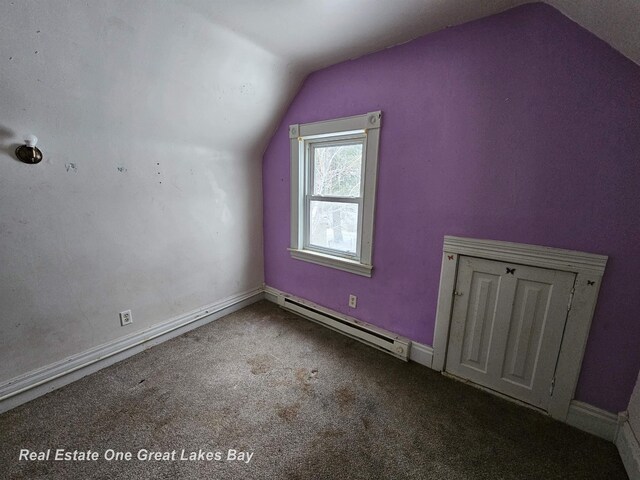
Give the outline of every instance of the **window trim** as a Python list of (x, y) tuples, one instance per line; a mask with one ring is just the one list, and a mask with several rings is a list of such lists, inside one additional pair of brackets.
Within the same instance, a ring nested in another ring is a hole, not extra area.
[[(382, 112), (376, 111), (365, 114), (305, 124), (294, 124), (289, 126), (291, 165), (291, 233), (289, 250), (292, 258), (342, 270), (371, 278), (373, 268), (372, 261), (374, 218), (378, 163), (379, 137)], [(309, 176), (305, 171), (307, 146), (320, 140), (335, 137), (337, 141), (364, 136), (363, 167), (363, 175), (361, 181), (361, 207), (359, 211), (359, 240), (357, 247), (359, 259), (347, 255), (341, 256), (305, 248), (305, 241), (309, 237), (304, 233), (307, 196), (305, 186), (308, 186)]]

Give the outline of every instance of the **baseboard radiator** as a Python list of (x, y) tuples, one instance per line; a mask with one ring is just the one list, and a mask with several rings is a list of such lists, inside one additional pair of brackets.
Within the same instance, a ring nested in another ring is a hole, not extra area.
[(344, 334), (363, 343), (383, 351), (403, 360), (408, 361), (411, 340), (399, 336), (375, 326), (335, 312), (307, 301), (278, 294), (277, 299), (278, 305), (305, 318)]

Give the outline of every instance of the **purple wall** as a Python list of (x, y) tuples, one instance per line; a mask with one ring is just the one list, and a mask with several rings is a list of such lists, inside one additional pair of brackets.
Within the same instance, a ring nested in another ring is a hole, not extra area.
[[(554, 9), (543, 4), (529, 4), (495, 16), (425, 36), (408, 43), (310, 74), (282, 121), (265, 154), (263, 165), (265, 274), (266, 284), (425, 343), (432, 345), (443, 238), (445, 234), (527, 243), (605, 254), (610, 256), (576, 394), (578, 399), (613, 412), (625, 410), (640, 365), (640, 297), (639, 292), (640, 253), (640, 68)], [(290, 225), (288, 125), (363, 113), (379, 109), (383, 111), (374, 249), (374, 276), (367, 278), (291, 259), (288, 252)], [(358, 296), (358, 308), (352, 311), (346, 306), (350, 292)]]

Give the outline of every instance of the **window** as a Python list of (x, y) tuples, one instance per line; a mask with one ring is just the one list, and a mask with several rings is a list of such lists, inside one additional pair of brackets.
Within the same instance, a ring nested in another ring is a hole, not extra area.
[(365, 276), (371, 276), (373, 227), (379, 134), (381, 123), (381, 112), (313, 123), (289, 126), (291, 148), (291, 254), (293, 258), (339, 269)]

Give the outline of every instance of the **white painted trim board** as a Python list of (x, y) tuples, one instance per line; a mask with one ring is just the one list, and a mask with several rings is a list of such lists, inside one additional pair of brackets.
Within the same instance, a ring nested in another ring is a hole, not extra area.
[(607, 259), (604, 255), (586, 253), (541, 246), (490, 240), (445, 236), (443, 244), (443, 252), (435, 327), (433, 362), (433, 370), (444, 371), (447, 351), (450, 325), (459, 259), (461, 255), (476, 257), (576, 273), (575, 288), (572, 307), (569, 311), (555, 375), (556, 381), (554, 390), (548, 406), (548, 413), (555, 419), (566, 421), (577, 384), (598, 294)]
[(409, 358), (410, 360), (420, 364), (429, 368), (432, 368), (433, 352), (433, 348), (430, 346), (413, 341), (412, 340), (410, 349)]
[(616, 446), (630, 480), (640, 480), (640, 445), (628, 421), (625, 421), (621, 426), (615, 441)]
[(619, 423), (619, 417), (616, 415), (581, 401), (573, 400), (570, 405), (566, 421), (567, 424), (602, 438), (611, 442), (615, 442), (618, 431)]
[(21, 404), (36, 398), (149, 348), (245, 307), (264, 298), (264, 289), (260, 287), (228, 297), (129, 336), (121, 338), (35, 370), (31, 371), (0, 384), (0, 413), (7, 411)]
[[(290, 170), (291, 174), (290, 191), (291, 196), (290, 203), (291, 208), (290, 251), (292, 258), (368, 277), (372, 276), (373, 229), (374, 225), (380, 128), (382, 124), (382, 111), (375, 111), (364, 114), (305, 124), (293, 124), (289, 126), (290, 150)], [(364, 149), (362, 180), (363, 189), (359, 204), (358, 237), (357, 258), (351, 259), (344, 257), (336, 251), (326, 251), (310, 247), (308, 233), (308, 203), (310, 196), (307, 191), (310, 178), (307, 163), (308, 159), (309, 145), (322, 139), (329, 141), (334, 138), (349, 136), (356, 134), (363, 141)]]
[(604, 255), (588, 253), (550, 247), (501, 241), (450, 236), (444, 236), (444, 250), (458, 254), (499, 260), (505, 262), (512, 262), (556, 270), (587, 273), (591, 273), (595, 275), (603, 275), (608, 257)]

